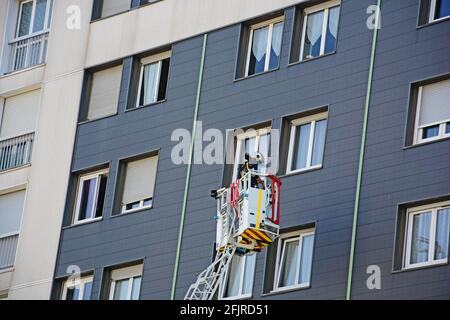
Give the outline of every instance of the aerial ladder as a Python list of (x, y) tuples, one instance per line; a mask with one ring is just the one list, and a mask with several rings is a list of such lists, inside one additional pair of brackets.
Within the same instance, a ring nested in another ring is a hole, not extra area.
[(240, 178), (232, 182), (230, 186), (212, 191), (210, 195), (217, 200), (217, 213), (215, 217), (217, 221), (216, 240), (216, 251), (214, 261), (198, 275), (197, 281), (190, 286), (185, 296), (185, 300), (210, 300), (215, 299), (219, 296), (218, 291), (225, 287), (232, 260), (235, 255), (254, 255), (273, 243), (279, 236), (280, 212), (280, 197), (281, 181), (277, 176), (257, 171), (265, 161), (262, 155), (258, 154), (253, 158), (246, 154), (244, 163), (239, 169)]

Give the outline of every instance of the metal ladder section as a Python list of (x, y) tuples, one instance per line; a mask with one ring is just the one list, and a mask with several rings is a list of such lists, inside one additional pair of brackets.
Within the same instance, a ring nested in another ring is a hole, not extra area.
[(198, 276), (197, 281), (191, 285), (185, 297), (185, 300), (212, 300), (220, 284), (223, 283), (225, 275), (226, 275), (236, 250), (236, 246), (234, 245), (229, 247), (222, 251), (217, 252), (214, 262)]

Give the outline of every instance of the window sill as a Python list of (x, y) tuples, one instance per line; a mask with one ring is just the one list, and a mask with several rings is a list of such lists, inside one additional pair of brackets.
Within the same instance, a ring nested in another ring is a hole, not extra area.
[(309, 59), (296, 61), (288, 64), (288, 68), (289, 67), (297, 65), (302, 64), (309, 62), (314, 61), (327, 57), (334, 55), (338, 52), (335, 49), (335, 51), (325, 54), (315, 57)]
[(450, 137), (444, 137), (442, 138), (433, 140), (420, 143), (410, 145), (406, 146), (403, 147), (403, 150), (407, 150), (423, 146), (429, 145), (431, 144), (445, 141), (450, 140)]
[(70, 225), (66, 226), (62, 228), (64, 230), (73, 228), (77, 227), (91, 224), (99, 222), (103, 220), (103, 217), (99, 217), (101, 218), (92, 219), (85, 221), (74, 223)]
[(422, 25), (418, 25), (416, 28), (417, 30), (421, 29), (434, 25), (450, 20), (450, 16), (449, 16), (435, 20), (431, 22), (426, 23)]
[(303, 290), (310, 289), (311, 287), (309, 283), (308, 284), (302, 285), (298, 285), (282, 288), (277, 289), (273, 290), (268, 293), (264, 293), (260, 296), (262, 297), (271, 296), (286, 293)]
[(437, 267), (447, 266), (449, 265), (448, 261), (436, 261), (438, 262), (433, 262), (417, 266), (413, 266), (405, 267), (404, 268), (400, 270), (396, 270), (392, 271), (392, 274), (404, 273), (405, 272), (417, 271), (430, 268)]
[(281, 68), (278, 66), (277, 68), (271, 69), (266, 71), (251, 75), (242, 77), (236, 79), (235, 78), (233, 82), (239, 82), (247, 79), (251, 79), (260, 76), (277, 71)]
[(15, 268), (14, 269), (14, 265), (13, 267), (9, 267), (2, 269), (0, 269), (0, 274), (3, 274), (13, 272)]
[(134, 111), (139, 110), (156, 106), (160, 104), (166, 103), (167, 101), (167, 99), (163, 99), (165, 100), (162, 100), (148, 104), (143, 106), (135, 107), (128, 109), (125, 110), (125, 114), (126, 113)]
[(304, 174), (311, 172), (316, 171), (323, 169), (323, 165), (319, 166), (313, 167), (306, 169), (293, 171), (279, 176), (280, 179), (285, 178), (297, 175)]

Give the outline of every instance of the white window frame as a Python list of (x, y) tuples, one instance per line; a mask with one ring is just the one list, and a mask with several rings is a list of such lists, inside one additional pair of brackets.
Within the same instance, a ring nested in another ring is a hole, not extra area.
[[(271, 133), (271, 127), (267, 127), (259, 129), (251, 130), (247, 130), (247, 131), (236, 136), (236, 149), (234, 161), (232, 181), (236, 181), (238, 177), (238, 171), (240, 163), (239, 162), (241, 157), (241, 152), (245, 151), (245, 140), (248, 139), (255, 138), (255, 148), (253, 151), (256, 153), (259, 149), (259, 144), (261, 136), (267, 135)], [(269, 143), (270, 145), (270, 140)]]
[[(133, 203), (123, 204), (122, 206), (122, 210), (121, 212), (122, 214), (135, 212), (135, 211), (139, 211), (145, 209), (149, 209), (153, 207), (153, 198), (147, 198), (149, 199), (144, 199), (139, 201), (139, 202), (138, 207), (127, 210), (126, 208), (128, 204), (129, 205)], [(151, 204), (149, 205), (145, 205), (145, 202), (151, 200)], [(135, 202), (137, 205), (138, 201)]]
[[(54, 6), (50, 5), (53, 0), (47, 0), (46, 10), (44, 22), (44, 26), (42, 30), (37, 32), (33, 32), (34, 22), (35, 17), (36, 5), (37, 0), (25, 0), (20, 2), (19, 7), (19, 14), (17, 20), (15, 36), (14, 42), (19, 40), (24, 39), (41, 34), (49, 32), (50, 28), (49, 21), (51, 14), (50, 9)], [(33, 3), (32, 8), (32, 14), (30, 20), (30, 24), (29, 29), (27, 34), (20, 37), (19, 36), (20, 25), (23, 6), (25, 3), (29, 3), (31, 2)]]
[(446, 16), (436, 19), (434, 17), (436, 13), (437, 8), (436, 6), (437, 4), (436, 0), (430, 0), (430, 6), (429, 17), (428, 21), (429, 23), (443, 20), (448, 19), (450, 18), (450, 15)]
[[(79, 292), (78, 299), (76, 299), (80, 301), (83, 300), (84, 292), (86, 284), (91, 283), (93, 283), (94, 277), (92, 276), (86, 276), (79, 279), (74, 279), (73, 281), (75, 286), (69, 289), (79, 286)], [(69, 287), (68, 282), (72, 280), (67, 280), (64, 282), (62, 294), (61, 300), (66, 300)]]
[[(98, 171), (79, 176), (78, 181), (76, 199), (74, 215), (73, 220), (73, 224), (81, 224), (89, 222), (101, 220), (103, 217), (103, 215), (99, 217), (95, 218), (95, 212), (98, 204), (98, 200), (100, 185), (100, 177), (104, 175), (109, 175), (109, 169), (104, 169)], [(79, 220), (80, 206), (83, 188), (83, 183), (84, 181), (93, 179), (97, 179), (96, 190), (94, 196), (94, 202), (90, 216), (90, 218), (82, 219), (84, 220)]]
[(275, 24), (284, 22), (284, 16), (281, 16), (250, 26), (250, 33), (249, 37), (247, 53), (245, 71), (245, 77), (249, 77), (249, 71), (251, 54), (253, 45), (253, 37), (254, 31), (265, 27), (269, 27), (268, 30), (266, 53), (265, 64), (263, 73), (269, 71), (270, 57), (272, 42), (273, 28)]
[(127, 298), (124, 300), (131, 300), (133, 285), (136, 277), (141, 279), (141, 286), (139, 289), (139, 295), (140, 297), (142, 287), (143, 269), (143, 265), (136, 265), (130, 267), (120, 268), (113, 270), (112, 273), (117, 272), (123, 273), (123, 275), (115, 278), (111, 278), (110, 290), (109, 295), (109, 300), (114, 300), (114, 295), (116, 284), (116, 282), (126, 280), (128, 279), (128, 285)]
[[(405, 235), (405, 239), (403, 259), (403, 269), (411, 269), (434, 265), (447, 263), (449, 258), (434, 260), (435, 250), (435, 246), (437, 222), (437, 216), (439, 210), (448, 209), (450, 208), (450, 201), (443, 202), (411, 208), (407, 209), (407, 215)], [(428, 256), (428, 261), (422, 262), (411, 264), (411, 256), (413, 229), (414, 216), (419, 215), (417, 214), (430, 213), (431, 215), (431, 221), (430, 240)]]
[(166, 59), (171, 57), (171, 51), (168, 51), (141, 59), (140, 64), (140, 72), (138, 89), (135, 108), (139, 108), (147, 105), (140, 105), (140, 97), (143, 89), (142, 85), (144, 74), (145, 67), (152, 64), (158, 63), (158, 70), (155, 89), (153, 93), (153, 102), (148, 105), (150, 105), (161, 101), (157, 101), (157, 96), (159, 92), (161, 72), (162, 70), (162, 61)]
[[(418, 89), (415, 124), (414, 137), (414, 144), (426, 143), (427, 142), (434, 141), (450, 137), (450, 133), (446, 133), (446, 127), (447, 123), (450, 123), (450, 119), (446, 119), (438, 122), (429, 123), (419, 126), (420, 117), (420, 113), (422, 105), (422, 100), (423, 86), (420, 86)], [(439, 134), (436, 136), (428, 138), (423, 138), (423, 132), (425, 128), (431, 127), (439, 124)]]
[[(226, 272), (225, 280), (222, 284), (220, 289), (220, 299), (223, 300), (241, 300), (248, 299), (252, 298), (253, 293), (244, 294), (243, 292), (244, 288), (244, 281), (246, 265), (248, 261), (247, 260), (248, 256), (243, 256), (243, 267), (238, 271), (240, 271), (239, 280), (240, 278), (239, 287), (239, 294), (235, 296), (229, 297), (225, 297), (226, 291), (228, 284), (230, 273), (229, 274), (230, 269)], [(253, 287), (255, 276), (256, 265), (256, 261), (255, 259), (255, 264), (253, 268), (251, 277), (252, 287)]]
[[(324, 112), (309, 116), (292, 120), (290, 127), (290, 135), (288, 156), (287, 163), (286, 173), (289, 174), (297, 173), (317, 169), (323, 168), (323, 157), (320, 165), (312, 166), (312, 159), (314, 143), (316, 123), (323, 120), (328, 120), (328, 112), (326, 111)], [(295, 139), (296, 131), (301, 125), (311, 124), (309, 140), (308, 147), (307, 160), (306, 167), (298, 169), (292, 170), (293, 157), (295, 152)], [(326, 141), (326, 134), (325, 139)]]
[(341, 5), (341, 0), (333, 0), (327, 2), (310, 7), (304, 9), (303, 14), (303, 21), (301, 41), (300, 54), (299, 61), (305, 61), (313, 58), (303, 58), (304, 54), (308, 16), (312, 14), (316, 13), (320, 11), (324, 11), (321, 40), (320, 52), (319, 56), (323, 56), (325, 53), (325, 49), (327, 29), (328, 26), (329, 12), (330, 9)]
[[(306, 288), (310, 287), (310, 281), (302, 284), (298, 283), (298, 280), (300, 272), (300, 266), (302, 254), (303, 254), (302, 249), (303, 239), (308, 236), (315, 235), (315, 229), (313, 228), (308, 229), (286, 233), (281, 235), (278, 240), (277, 249), (276, 263), (274, 277), (273, 290), (270, 292), (279, 292), (296, 289)], [(299, 245), (295, 278), (297, 283), (296, 284), (284, 287), (279, 287), (279, 283), (282, 267), (282, 263), (285, 261), (279, 261), (283, 259), (286, 243), (298, 241)], [(314, 246), (313, 244), (312, 255), (314, 252)], [(311, 267), (310, 279), (312, 272), (312, 268)]]

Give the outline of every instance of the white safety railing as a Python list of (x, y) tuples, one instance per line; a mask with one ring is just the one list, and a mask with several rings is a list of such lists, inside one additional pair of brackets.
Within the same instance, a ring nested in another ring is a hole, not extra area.
[(12, 72), (20, 70), (44, 63), (46, 59), (48, 42), (49, 32), (39, 34), (24, 38), (20, 38), (15, 40), (10, 43), (11, 53), (11, 59), (9, 71)]
[(0, 171), (2, 171), (22, 166), (30, 163), (32, 150), (34, 139), (34, 133), (31, 133), (1, 141), (0, 142)]
[(0, 236), (0, 270), (10, 268), (14, 266), (14, 264), (19, 234), (12, 234), (14, 235), (9, 235), (4, 237)]

